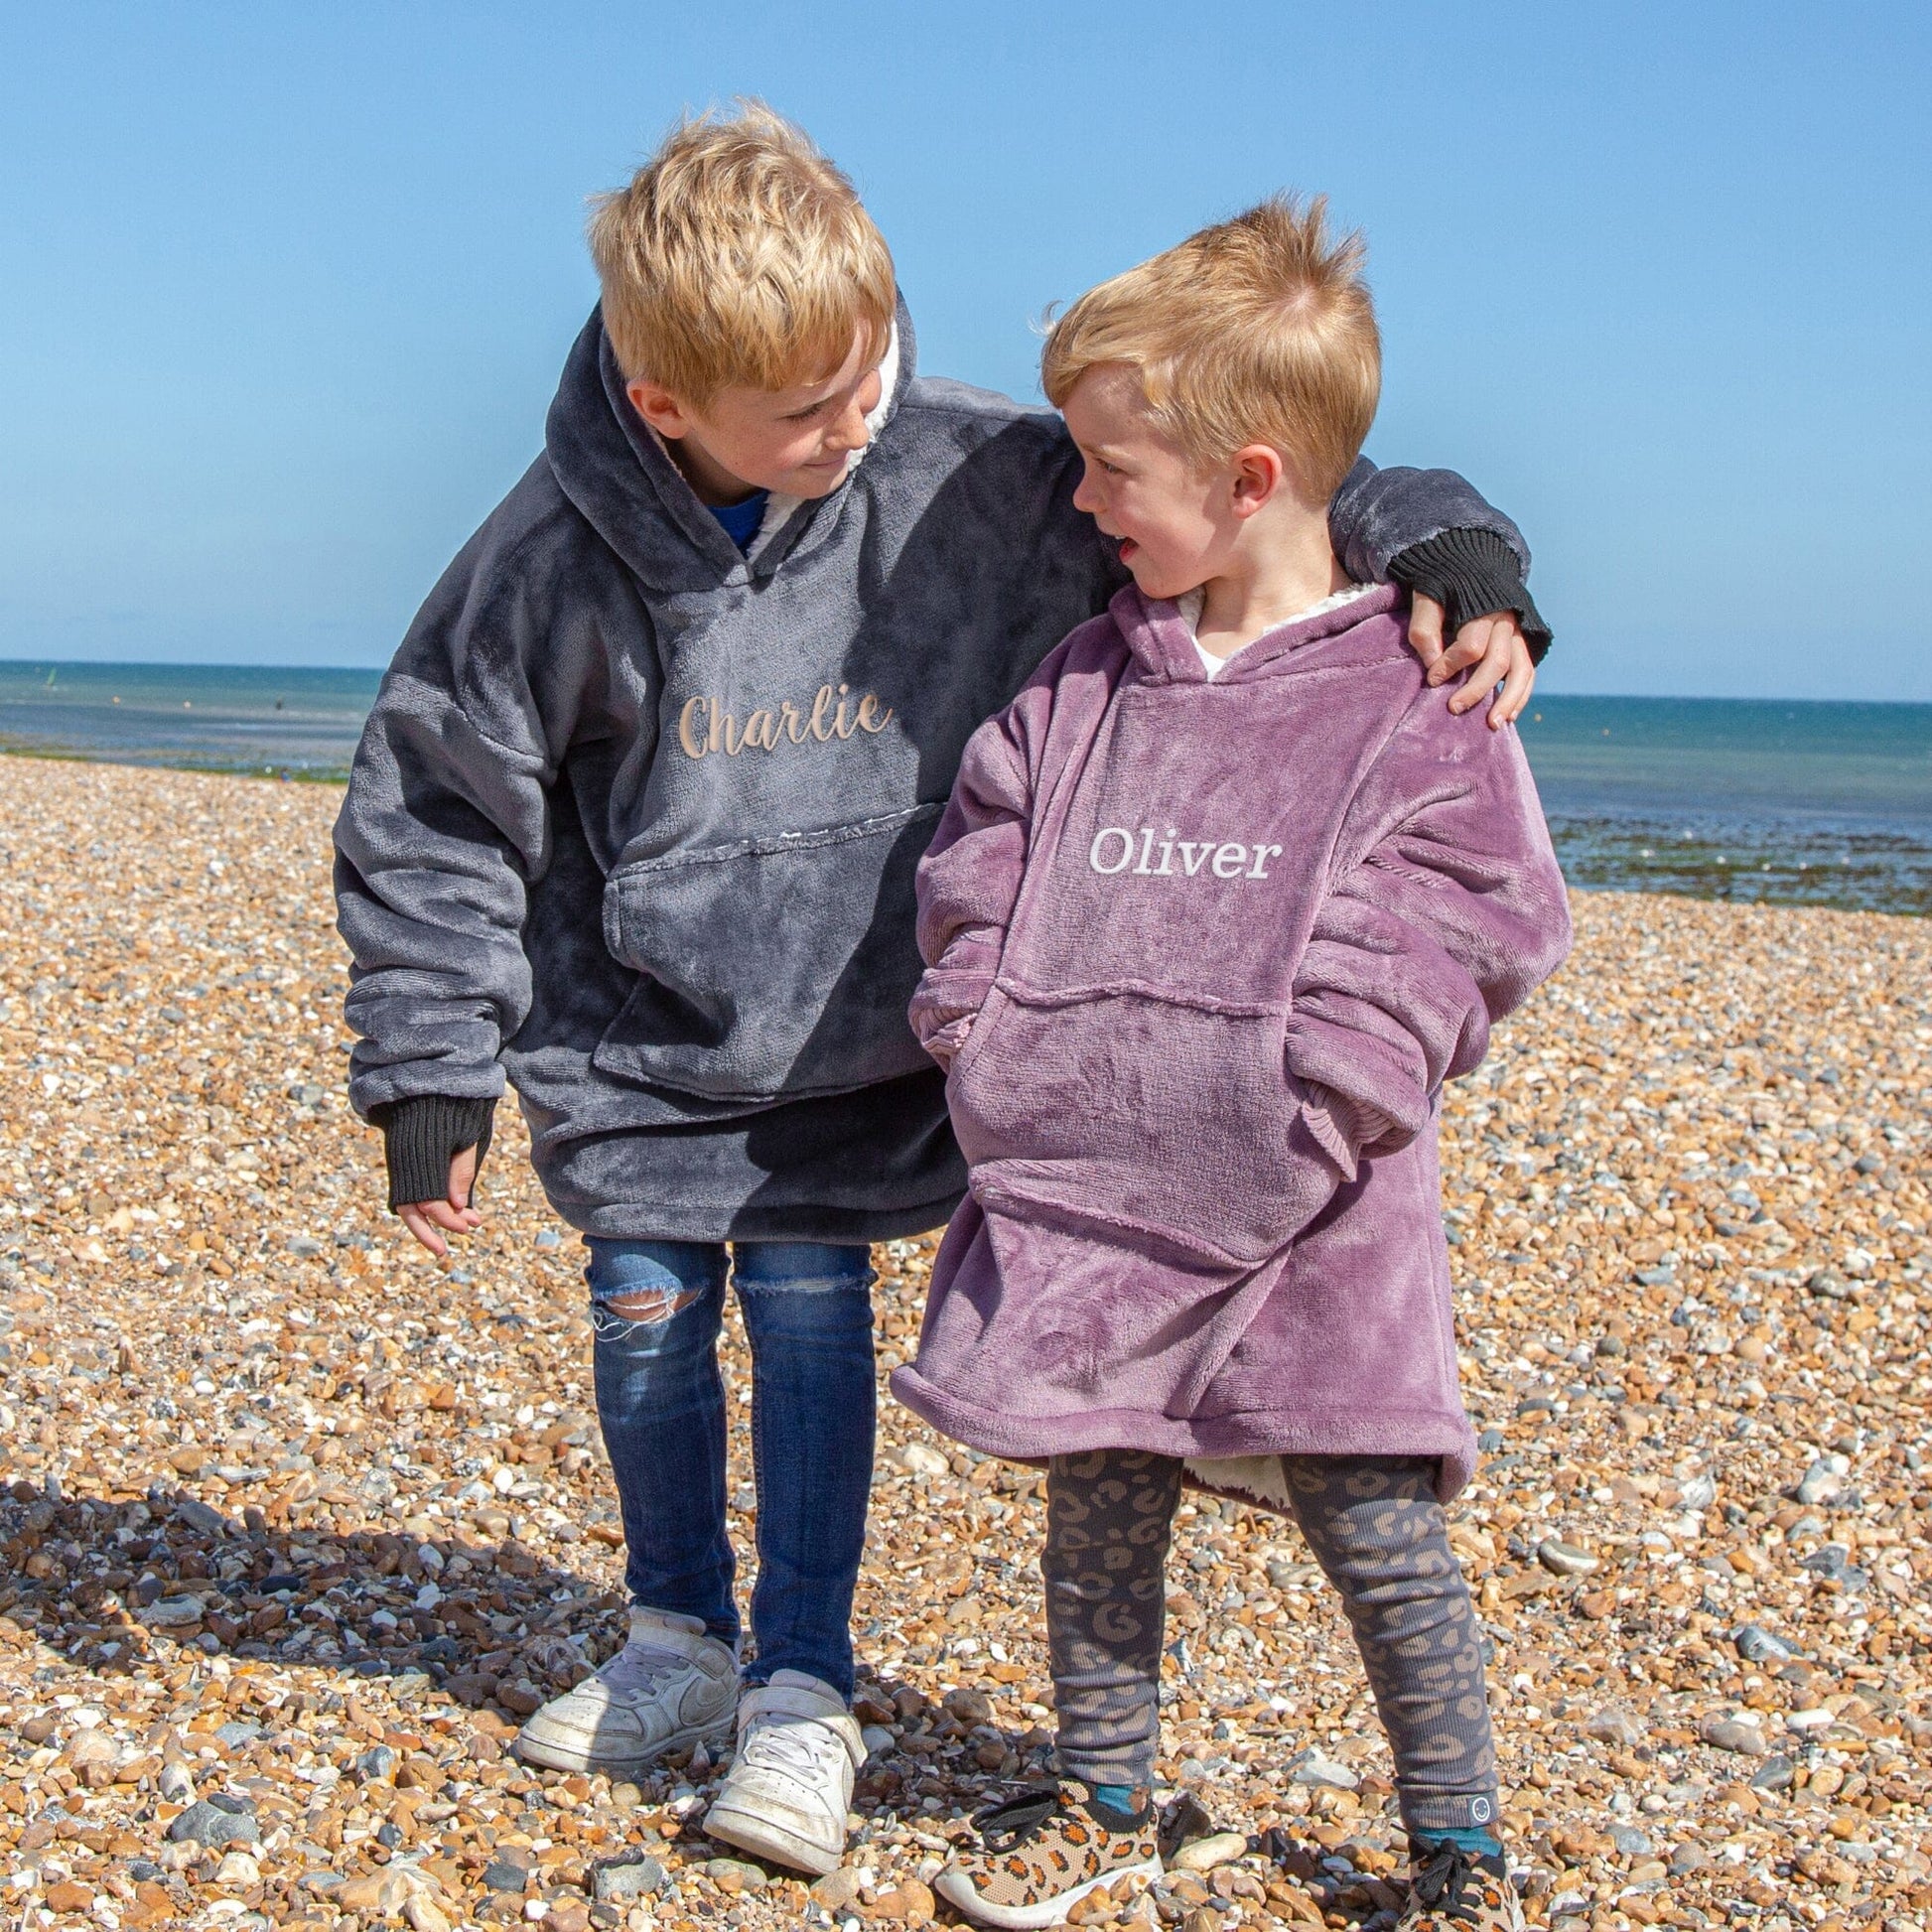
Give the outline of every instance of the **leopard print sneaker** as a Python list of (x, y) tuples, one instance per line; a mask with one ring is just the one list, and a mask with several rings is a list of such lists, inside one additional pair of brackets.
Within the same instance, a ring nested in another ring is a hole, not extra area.
[(1412, 1876), (1409, 1899), (1395, 1932), (1525, 1932), (1520, 1902), (1508, 1872), (1506, 1859), (1499, 1855), (1475, 1855), (1449, 1841), (1433, 1843), (1417, 1840), (1411, 1844)]
[(974, 1923), (1021, 1932), (1062, 1924), (1070, 1907), (1102, 1886), (1137, 1877), (1151, 1880), (1161, 1874), (1156, 1811), (1145, 1791), (1137, 1812), (1121, 1812), (1097, 1802), (1086, 1785), (1067, 1778), (1054, 1787), (1026, 1793), (975, 1815), (980, 1849), (958, 1856), (934, 1881), (933, 1890)]

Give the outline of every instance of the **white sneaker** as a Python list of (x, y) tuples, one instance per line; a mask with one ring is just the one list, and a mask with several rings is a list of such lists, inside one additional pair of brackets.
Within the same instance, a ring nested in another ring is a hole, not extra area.
[(857, 1724), (832, 1687), (805, 1673), (780, 1669), (769, 1684), (748, 1692), (739, 1704), (737, 1755), (721, 1790), (704, 1819), (706, 1835), (787, 1866), (822, 1875), (838, 1868), (844, 1855), (855, 1772), (868, 1755)]
[(731, 1647), (708, 1635), (698, 1617), (633, 1607), (627, 1646), (594, 1675), (534, 1713), (518, 1733), (515, 1749), (525, 1760), (558, 1769), (605, 1772), (615, 1777), (638, 1776), (666, 1753), (703, 1743), (720, 1744), (729, 1736), (739, 1685), (737, 1660)]

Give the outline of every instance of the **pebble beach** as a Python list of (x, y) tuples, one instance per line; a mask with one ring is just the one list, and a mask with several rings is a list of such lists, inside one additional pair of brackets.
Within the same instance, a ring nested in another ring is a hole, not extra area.
[[(334, 786), (0, 757), (0, 1881), (11, 1926), (653, 1928), (912, 1925), (949, 1919), (929, 1884), (973, 1810), (1041, 1770), (1052, 1725), (1037, 1585), (1039, 1474), (955, 1449), (887, 1400), (857, 1630), (867, 1744), (847, 1865), (811, 1885), (707, 1842), (701, 1818), (720, 1769), (701, 1753), (635, 1785), (530, 1770), (507, 1750), (520, 1719), (622, 1643), (621, 1533), (593, 1408), (579, 1245), (534, 1186), (513, 1108), (502, 1110), (481, 1196), (485, 1229), (438, 1265), (382, 1210), (379, 1142), (345, 1106), (344, 961), (328, 888)], [(1444, 1160), (1464, 1382), (1485, 1461), (1450, 1515), (1489, 1639), (1509, 1846), (1539, 1927), (1932, 1927), (1932, 920), (1580, 892), (1577, 954), (1446, 1101)], [(1334, 1597), (1285, 1522), (1205, 1500), (1183, 1505), (1172, 1570), (1163, 1792), (1178, 1847), (1160, 1885), (1076, 1908), (1085, 1925), (1390, 1927), (1403, 1899), (1387, 1753)], [(882, 1376), (912, 1350), (931, 1242), (879, 1249)], [(755, 1525), (743, 1343), (731, 1318), (736, 1526), (748, 1556)]]

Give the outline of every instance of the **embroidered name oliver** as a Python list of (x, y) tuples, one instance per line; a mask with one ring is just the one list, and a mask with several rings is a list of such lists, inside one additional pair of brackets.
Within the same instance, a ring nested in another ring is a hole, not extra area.
[(1089, 849), (1089, 869), (1106, 877), (1129, 871), (1136, 877), (1195, 877), (1205, 869), (1219, 880), (1267, 880), (1267, 861), (1284, 853), (1280, 844), (1178, 840), (1174, 828), (1169, 828), (1155, 858), (1157, 834), (1153, 828), (1106, 827), (1096, 834)]
[(876, 693), (867, 692), (853, 702), (847, 684), (822, 684), (805, 713), (787, 699), (774, 708), (755, 708), (742, 724), (719, 696), (693, 696), (680, 709), (677, 736), (682, 751), (694, 760), (719, 752), (734, 758), (749, 750), (773, 751), (786, 740), (793, 744), (850, 739), (857, 730), (873, 735), (883, 732), (896, 714), (891, 707), (882, 707)]

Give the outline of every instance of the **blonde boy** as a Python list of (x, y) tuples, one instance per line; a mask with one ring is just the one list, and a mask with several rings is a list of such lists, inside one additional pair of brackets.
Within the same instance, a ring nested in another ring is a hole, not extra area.
[[(862, 1745), (847, 1709), (854, 1681), (849, 1619), (871, 1474), (874, 1397), (868, 1245), (942, 1222), (965, 1182), (941, 1085), (903, 1018), (918, 973), (912, 879), (972, 729), (1009, 699), (1066, 627), (1104, 607), (1123, 574), (1072, 501), (1080, 462), (1058, 419), (956, 383), (919, 377), (887, 247), (847, 182), (798, 130), (757, 105), (682, 125), (591, 223), (604, 298), (569, 356), (539, 459), (451, 566), (402, 644), (370, 720), (338, 829), (340, 921), (354, 954), (352, 1101), (385, 1131), (392, 1204), (432, 1250), (480, 1223), (470, 1197), (497, 1096), (515, 1085), (549, 1200), (587, 1238), (597, 1396), (626, 1531), (632, 1637), (619, 1658), (530, 1720), (520, 1748), (538, 1762), (643, 1776), (666, 1751), (738, 1735), (737, 1758), (707, 1824), (713, 1835), (811, 1871), (838, 1863)], [(1529, 611), (1515, 529), (1451, 476), (1363, 470), (1336, 500), (1336, 530), (1372, 576), (1398, 566), (1457, 589), (1468, 612)], [(756, 1654), (741, 1673), (717, 1339), (728, 1277), (751, 1337), (759, 1577), (750, 1609)], [(1457, 639), (1464, 661), (1493, 645), (1473, 703), (1523, 647), (1514, 620), (1491, 619)], [(1523, 696), (1528, 658), (1520, 658), (1502, 704)]]
[(1080, 298), (1048, 339), (1043, 377), (1087, 466), (1077, 495), (1135, 580), (1052, 653), (1008, 710), (976, 733), (918, 882), (924, 977), (912, 1021), (942, 1065), (970, 1190), (939, 1251), (916, 1363), (895, 1374), (894, 1391), (931, 1423), (983, 1451), (1047, 1462), (1046, 1604), (1063, 1783), (981, 1814), (982, 1843), (937, 1879), (939, 1891), (979, 1923), (1012, 1929), (1053, 1925), (1096, 1886), (1160, 1872), (1153, 1808), (1167, 1543), (1184, 1472), (1294, 1516), (1349, 1614), (1389, 1737), (1415, 1870), (1404, 1932), (1521, 1932), (1503, 1850), (1477, 1626), (1441, 1507), (1469, 1476), (1475, 1447), (1457, 1390), (1434, 1133), (1442, 1082), (1478, 1064), (1492, 1019), (1518, 1005), (1568, 950), (1568, 902), (1519, 743), (1451, 710), (1407, 648), (1400, 592), (1353, 581), (1332, 547), (1325, 505), (1374, 419), (1381, 355), (1356, 238), (1329, 238), (1320, 211), (1279, 199), (1202, 232)]

